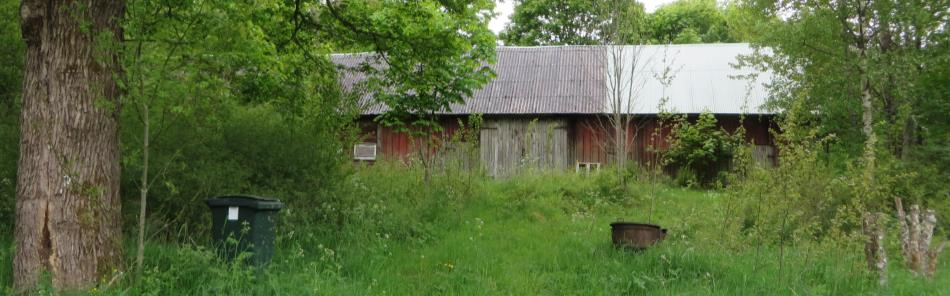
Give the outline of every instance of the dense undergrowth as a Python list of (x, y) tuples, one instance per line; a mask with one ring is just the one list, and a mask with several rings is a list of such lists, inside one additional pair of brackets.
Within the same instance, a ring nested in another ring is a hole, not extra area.
[[(528, 172), (507, 180), (491, 180), (476, 172), (453, 169), (435, 175), (426, 185), (420, 170), (406, 168), (400, 163), (385, 163), (359, 168), (345, 179), (345, 186), (308, 208), (297, 202), (283, 212), (278, 228), (277, 251), (273, 263), (261, 271), (218, 260), (205, 239), (182, 242), (153, 240), (147, 247), (144, 271), (140, 277), (119, 270), (89, 295), (418, 295), (443, 294), (490, 295), (574, 294), (751, 295), (774, 294), (803, 295), (938, 295), (950, 285), (950, 268), (944, 259), (934, 280), (912, 277), (894, 255), (889, 286), (880, 289), (865, 269), (861, 248), (848, 238), (764, 240), (742, 227), (735, 190), (698, 191), (651, 184), (643, 180), (632, 182), (626, 192), (618, 189), (614, 176), (606, 173), (587, 175)], [(651, 250), (639, 253), (614, 249), (609, 243), (609, 223), (619, 219), (657, 223), (671, 230), (668, 239)], [(0, 280), (9, 288), (11, 248), (6, 246), (0, 259)], [(896, 240), (889, 247), (889, 253), (898, 255)], [(50, 294), (50, 287), (39, 287), (40, 294)], [(314, 221), (307, 225), (297, 225), (302, 220)]]

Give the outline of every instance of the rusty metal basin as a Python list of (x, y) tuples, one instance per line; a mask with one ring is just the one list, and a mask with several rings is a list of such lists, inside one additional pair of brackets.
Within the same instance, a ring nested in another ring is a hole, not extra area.
[(629, 222), (615, 222), (610, 224), (612, 232), (612, 240), (615, 247), (629, 248), (635, 250), (643, 250), (651, 246), (664, 239), (667, 233), (667, 229), (664, 229), (657, 225), (652, 224)]

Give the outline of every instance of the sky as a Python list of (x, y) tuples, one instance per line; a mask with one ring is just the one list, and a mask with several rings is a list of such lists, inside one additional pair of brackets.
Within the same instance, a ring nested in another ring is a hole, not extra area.
[[(488, 27), (496, 34), (500, 32), (509, 21), (510, 15), (512, 14), (514, 7), (514, 0), (496, 0), (496, 11), (498, 14), (495, 19), (491, 20)], [(651, 13), (657, 9), (660, 5), (676, 1), (674, 0), (638, 0), (638, 2), (643, 3), (646, 12)]]

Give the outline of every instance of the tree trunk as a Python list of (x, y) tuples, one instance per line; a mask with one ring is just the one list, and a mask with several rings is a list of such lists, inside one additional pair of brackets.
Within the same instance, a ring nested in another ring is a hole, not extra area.
[(865, 244), (865, 249), (867, 264), (870, 271), (875, 272), (878, 277), (878, 282), (880, 286), (886, 286), (888, 281), (887, 274), (887, 261), (886, 252), (884, 244), (885, 235), (884, 231), (883, 220), (884, 215), (881, 213), (864, 213), (863, 229), (864, 233), (867, 237)]
[[(864, 4), (858, 3), (857, 12), (858, 16), (857, 41), (860, 74), (860, 86), (862, 90), (861, 98), (862, 112), (862, 131), (866, 138), (863, 154), (865, 181), (864, 187), (870, 192), (875, 192), (875, 183), (874, 177), (876, 161), (876, 153), (875, 149), (877, 140), (877, 136), (874, 130), (874, 104), (871, 92), (871, 76), (869, 72), (868, 42), (869, 38), (867, 29), (868, 25), (868, 4)], [(847, 21), (843, 24), (848, 26)]]
[(909, 115), (905, 121), (905, 125), (902, 132), (902, 143), (900, 151), (900, 159), (905, 162), (910, 161), (910, 155), (912, 147), (914, 143), (915, 132), (917, 128), (916, 121), (913, 115)]
[(14, 287), (20, 291), (31, 288), (37, 283), (39, 272), (50, 271), (54, 287), (61, 290), (78, 289), (91, 286), (120, 263), (121, 243), (119, 185), (120, 170), (117, 126), (119, 91), (112, 77), (121, 71), (115, 49), (121, 37), (119, 22), (124, 10), (123, 1), (87, 1), (77, 2), (24, 0), (21, 5), (22, 32), (27, 44), (27, 55), (22, 97), (20, 156), (18, 164), (14, 268)]
[(142, 158), (143, 162), (143, 166), (141, 175), (140, 204), (138, 226), (138, 236), (135, 271), (137, 276), (141, 276), (142, 267), (144, 259), (144, 250), (145, 230), (147, 207), (147, 200), (149, 189), (148, 171), (149, 167), (149, 149), (150, 127), (150, 113), (148, 103), (142, 104), (143, 110), (143, 154)]
[(873, 128), (873, 113), (874, 113), (872, 97), (870, 91), (870, 84), (867, 77), (865, 77), (862, 84), (863, 90), (861, 99), (863, 111), (862, 112), (862, 131), (866, 137), (864, 151), (865, 168), (869, 178), (872, 178), (876, 160), (875, 149), (877, 138)]
[(626, 182), (624, 172), (625, 174), (626, 164), (625, 162), (626, 158), (626, 138), (625, 136), (626, 132), (622, 117), (623, 116), (619, 112), (615, 112), (613, 122), (615, 134), (614, 136), (615, 140), (615, 148), (617, 176), (624, 192), (626, 191)]

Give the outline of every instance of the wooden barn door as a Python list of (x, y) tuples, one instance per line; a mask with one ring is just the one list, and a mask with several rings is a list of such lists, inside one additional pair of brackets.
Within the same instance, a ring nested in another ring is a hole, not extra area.
[(545, 170), (550, 170), (563, 169), (568, 167), (570, 155), (568, 147), (568, 133), (566, 124), (560, 121), (541, 121), (530, 130), (525, 135), (530, 143), (530, 148), (524, 157), (531, 166)]
[(497, 176), (499, 167), (498, 166), (499, 161), (498, 157), (499, 153), (499, 148), (497, 138), (498, 131), (497, 127), (490, 127), (486, 126), (481, 129), (480, 134), (480, 143), (479, 152), (481, 161), (488, 175), (493, 176)]
[(536, 120), (520, 119), (496, 119), (486, 123), (480, 133), (480, 156), (482, 164), (488, 174), (495, 177), (505, 177), (516, 173), (523, 169), (528, 168), (547, 170), (569, 168), (572, 163), (568, 130), (566, 121), (560, 120)]

